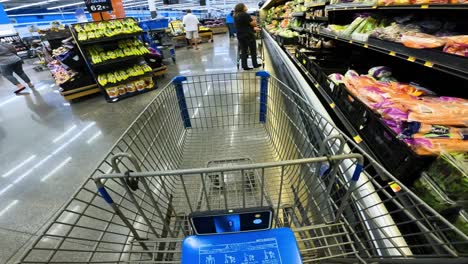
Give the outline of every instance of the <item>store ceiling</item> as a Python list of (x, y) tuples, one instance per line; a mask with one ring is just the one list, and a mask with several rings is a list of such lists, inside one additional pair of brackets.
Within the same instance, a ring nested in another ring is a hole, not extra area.
[[(45, 11), (49, 12), (54, 11), (72, 11), (79, 7), (84, 7), (84, 0), (47, 0), (43, 1), (31, 0), (0, 0), (3, 5), (6, 12), (10, 14), (33, 13), (39, 11)], [(261, 0), (249, 0), (245, 1), (231, 0), (207, 0), (207, 6), (223, 9), (231, 9), (239, 2), (244, 2), (251, 8), (258, 7), (258, 2)], [(194, 9), (198, 7), (202, 9), (207, 7), (200, 7), (199, 0), (180, 0), (179, 4), (173, 5), (163, 5), (161, 0), (155, 0), (157, 8), (161, 9), (162, 8), (185, 9), (190, 8)], [(126, 9), (148, 9), (148, 0), (123, 0)]]

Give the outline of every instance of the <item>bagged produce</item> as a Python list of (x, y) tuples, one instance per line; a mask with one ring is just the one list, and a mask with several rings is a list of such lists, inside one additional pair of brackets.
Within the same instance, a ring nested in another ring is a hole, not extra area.
[(449, 153), (443, 152), (431, 165), (426, 172), (427, 174), (448, 197), (456, 201), (464, 201), (468, 200), (468, 153)]
[(460, 36), (455, 36), (447, 37), (443, 38), (446, 40), (446, 44), (443, 50), (444, 52), (454, 54), (461, 56), (468, 57), (468, 35), (458, 35)]
[(327, 77), (335, 83), (337, 84), (339, 83), (343, 83), (344, 76), (338, 73), (335, 73), (331, 74)]
[(443, 152), (466, 152), (468, 149), (468, 141), (466, 140), (449, 139), (443, 138), (428, 138), (424, 137), (424, 134), (415, 134), (412, 139), (407, 141), (412, 145), (415, 152), (419, 155), (438, 155)]
[(463, 139), (464, 140), (468, 139), (468, 128), (461, 128), (448, 126), (438, 125), (427, 124), (418, 122), (406, 122), (404, 130), (402, 133), (404, 135), (410, 137), (417, 133), (424, 134), (428, 137), (434, 137), (439, 136), (449, 138)]
[(408, 117), (408, 121), (415, 121), (428, 124), (460, 126), (467, 127), (468, 125), (468, 100), (451, 97), (424, 97), (407, 106), (410, 111), (411, 111)]
[(379, 27), (375, 29), (371, 32), (371, 36), (380, 39), (395, 42), (401, 42), (401, 38), (402, 34), (406, 33), (415, 32), (420, 32), (420, 27), (416, 25), (411, 24), (409, 25), (402, 25), (397, 23), (393, 23), (389, 26), (383, 28)]
[(390, 77), (392, 74), (391, 70), (389, 67), (383, 66), (378, 66), (374, 67), (373, 66), (370, 70), (369, 68), (368, 75), (378, 79), (385, 77)]
[(407, 47), (420, 49), (427, 48), (433, 48), (442, 47), (445, 43), (446, 42), (443, 38), (439, 38), (428, 34), (411, 32), (406, 32), (408, 33), (403, 33), (401, 40), (402, 44), (406, 46)]
[(439, 212), (443, 211), (452, 207), (456, 206), (456, 203), (447, 197), (434, 183), (427, 175), (423, 174), (418, 180), (416, 180), (413, 187), (414, 191), (418, 196), (435, 210)]

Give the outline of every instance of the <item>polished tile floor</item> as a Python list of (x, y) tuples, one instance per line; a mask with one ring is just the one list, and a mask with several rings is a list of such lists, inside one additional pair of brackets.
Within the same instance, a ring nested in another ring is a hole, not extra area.
[[(112, 104), (106, 103), (102, 96), (97, 95), (78, 102), (70, 103), (63, 99), (48, 71), (35, 72), (31, 61), (26, 61), (25, 70), (36, 85), (36, 91), (27, 89), (25, 94), (18, 96), (13, 95), (13, 86), (5, 79), (0, 77), (0, 245), (0, 263), (12, 263), (18, 260), (24, 250), (45, 227), (50, 219), (90, 174), (118, 138), (142, 110), (157, 94), (158, 90)], [(159, 80), (159, 85), (163, 86), (174, 76), (178, 74), (184, 75), (205, 74), (237, 71), (236, 62), (236, 50), (237, 42), (224, 36), (215, 36), (214, 43), (201, 44), (199, 51), (182, 49), (177, 50), (177, 64), (169, 63), (169, 72), (164, 78)]]

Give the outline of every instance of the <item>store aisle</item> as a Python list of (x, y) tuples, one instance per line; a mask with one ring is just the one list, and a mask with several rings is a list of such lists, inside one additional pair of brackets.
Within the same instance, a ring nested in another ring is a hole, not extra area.
[[(36, 91), (26, 90), (27, 94), (19, 96), (13, 95), (13, 88), (4, 78), (0, 78), (0, 153), (0, 215), (0, 263), (13, 263), (27, 246), (44, 227), (50, 219), (90, 174), (117, 139), (158, 92), (158, 90), (113, 104), (106, 103), (103, 97), (98, 95), (81, 102), (70, 104), (61, 97), (48, 71), (38, 73), (33, 70), (32, 61), (25, 63), (25, 70), (36, 85)], [(177, 65), (169, 63), (169, 74), (157, 82), (162, 86), (178, 73), (184, 75), (207, 74), (237, 71), (236, 62), (236, 42), (224, 35), (215, 37), (214, 43), (203, 43), (198, 50), (176, 49)]]

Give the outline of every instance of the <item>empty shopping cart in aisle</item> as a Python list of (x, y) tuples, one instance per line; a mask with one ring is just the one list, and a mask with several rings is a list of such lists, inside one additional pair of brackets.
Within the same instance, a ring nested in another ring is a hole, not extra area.
[(467, 261), (468, 238), (411, 192), (317, 111), (299, 94), (266, 72), (247, 72), (183, 77), (177, 77), (159, 93), (118, 141), (90, 177), (66, 204), (22, 258), (21, 263), (181, 263), (183, 239), (195, 234), (190, 222), (190, 216), (221, 210), (225, 211), (267, 207), (273, 210), (272, 229), (287, 228), (293, 232), (303, 262), (424, 263), (436, 261), (458, 263)]

